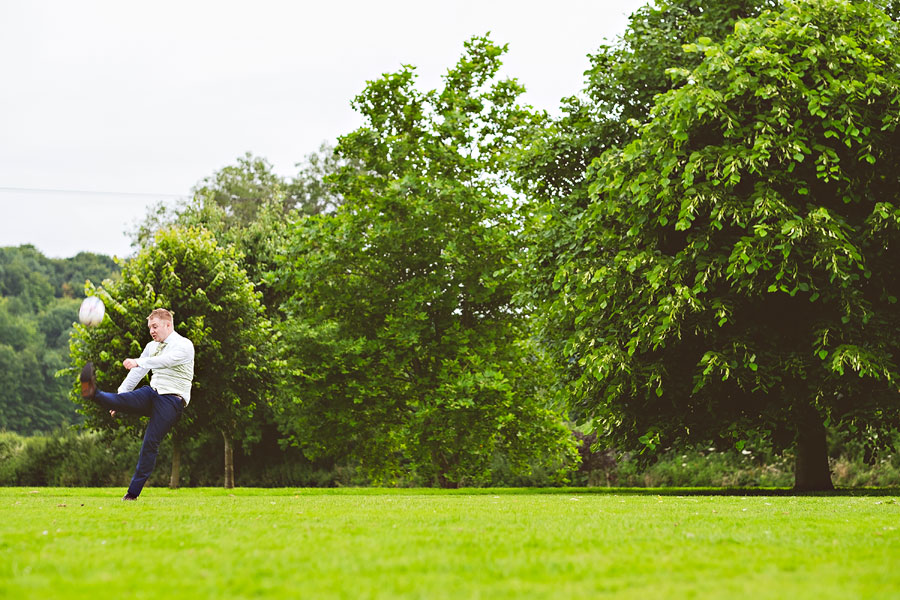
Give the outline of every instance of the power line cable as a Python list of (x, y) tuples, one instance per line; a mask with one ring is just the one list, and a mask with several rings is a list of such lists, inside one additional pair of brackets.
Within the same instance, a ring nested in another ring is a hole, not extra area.
[(34, 188), (7, 186), (0, 186), (0, 192), (17, 193), (59, 194), (97, 195), (102, 196), (125, 196), (140, 197), (173, 198), (177, 199), (189, 197), (191, 194), (182, 194), (139, 192), (127, 192), (96, 190), (59, 189), (43, 188)]

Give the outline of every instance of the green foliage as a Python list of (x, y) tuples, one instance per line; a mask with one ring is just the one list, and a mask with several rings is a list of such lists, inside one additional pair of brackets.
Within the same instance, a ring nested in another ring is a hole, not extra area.
[[(71, 344), (71, 368), (67, 371), (74, 382), (83, 363), (91, 359), (95, 365), (101, 390), (115, 390), (126, 374), (122, 360), (139, 356), (148, 339), (146, 318), (153, 309), (161, 307), (170, 309), (175, 317), (175, 329), (193, 342), (196, 351), (194, 381), (190, 405), (173, 431), (175, 438), (187, 438), (205, 432), (222, 432), (250, 441), (259, 433), (253, 414), (269, 392), (266, 356), (270, 330), (258, 294), (238, 264), (235, 249), (220, 247), (210, 232), (201, 229), (173, 227), (157, 233), (154, 243), (123, 264), (121, 278), (115, 281), (105, 281), (100, 288), (87, 287), (106, 303), (107, 317), (99, 326), (90, 329), (77, 325)], [(140, 431), (138, 417), (120, 415), (113, 419), (93, 401), (83, 400), (73, 386), (72, 397), (81, 404), (89, 426), (104, 429), (116, 429), (119, 423)]]
[[(690, 70), (698, 65), (701, 57), (683, 52), (682, 46), (702, 36), (719, 41), (732, 31), (733, 23), (739, 19), (758, 15), (761, 10), (778, 4), (772, 0), (661, 0), (647, 4), (631, 14), (626, 32), (614, 43), (601, 45), (596, 52), (588, 56), (591, 66), (585, 73), (585, 87), (580, 93), (563, 99), (561, 103), (562, 117), (542, 124), (518, 157), (517, 168), (518, 183), (528, 189), (532, 197), (540, 200), (553, 199), (558, 216), (567, 215), (572, 208), (582, 209), (587, 199), (586, 171), (592, 159), (611, 147), (629, 142), (638, 134), (637, 126), (648, 119), (656, 96), (682, 84), (669, 74), (673, 70)], [(564, 245), (566, 238), (561, 236), (556, 242)]]
[(85, 278), (114, 276), (117, 268), (111, 258), (83, 252), (69, 259), (49, 259), (31, 246), (0, 248), (0, 383), (4, 392), (0, 400), (0, 429), (24, 433), (48, 432), (64, 425), (81, 421), (67, 398), (68, 383), (55, 378), (54, 373), (65, 366), (69, 334), (76, 319)]
[[(673, 487), (708, 488), (754, 488), (789, 487), (793, 480), (794, 455), (789, 452), (774, 454), (770, 448), (719, 449), (704, 447), (665, 451), (651, 464), (627, 453), (621, 454), (611, 450), (592, 452), (568, 478), (576, 486), (668, 488)], [(0, 432), (0, 486), (43, 485), (73, 486), (128, 485), (141, 442), (140, 438), (122, 429), (100, 432), (63, 429), (48, 434), (25, 437), (10, 432)], [(245, 448), (239, 443), (235, 449), (236, 483), (243, 487), (355, 487), (371, 485), (356, 465), (328, 461), (310, 462), (296, 447), (279, 445), (274, 434), (264, 431), (261, 442)], [(841, 488), (900, 486), (900, 434), (894, 433), (884, 450), (861, 435), (830, 431), (829, 457), (835, 485)], [(223, 449), (222, 437), (216, 433), (201, 433), (181, 441), (181, 486), (221, 486), (222, 480), (220, 461)], [(502, 453), (497, 453), (491, 462), (490, 487), (546, 487), (558, 485), (558, 467), (545, 457), (536, 457), (532, 470), (525, 472), (511, 465)], [(158, 469), (149, 480), (152, 486), (167, 486), (170, 478), (165, 469)], [(420, 487), (433, 482), (413, 477), (396, 482), (399, 487)], [(159, 464), (171, 461), (172, 445), (168, 439), (161, 445)]]
[(233, 165), (228, 165), (204, 179), (194, 187), (192, 199), (170, 206), (164, 203), (159, 203), (151, 207), (143, 220), (132, 233), (134, 246), (141, 248), (153, 243), (156, 232), (174, 225), (187, 226), (202, 226), (219, 234), (241, 229), (256, 221), (263, 210), (274, 210), (283, 216), (291, 211), (293, 201), (286, 198), (284, 190), (285, 184), (281, 177), (274, 172), (271, 164), (263, 158), (254, 156), (248, 152)]
[(291, 224), (298, 216), (332, 211), (342, 200), (332, 184), (325, 181), (326, 177), (342, 168), (351, 168), (350, 163), (336, 156), (332, 147), (324, 143), (319, 151), (308, 156), (293, 179), (287, 181), (274, 172), (272, 165), (265, 159), (248, 154), (237, 159), (236, 164), (227, 166), (201, 181), (194, 189), (191, 200), (172, 206), (159, 204), (151, 208), (143, 221), (133, 233), (134, 245), (142, 248), (151, 244), (157, 231), (176, 225), (183, 227), (201, 227), (213, 233), (219, 245), (234, 247), (238, 252), (239, 261), (258, 291), (262, 292), (264, 305), (274, 316), (285, 298), (278, 294), (276, 274), (280, 250), (286, 243), (284, 238)]
[(793, 457), (789, 455), (770, 456), (768, 461), (756, 456), (750, 451), (718, 451), (714, 448), (702, 449), (691, 448), (680, 452), (671, 452), (648, 467), (635, 460), (624, 460), (617, 467), (614, 474), (615, 485), (639, 487), (699, 487), (738, 488), (759, 487), (763, 488), (788, 487), (793, 484)]
[[(615, 44), (602, 45), (590, 58), (592, 67), (586, 72), (585, 88), (578, 94), (562, 100), (562, 116), (535, 129), (532, 138), (516, 156), (516, 184), (528, 194), (522, 271), (527, 283), (518, 291), (517, 302), (535, 315), (535, 328), (541, 344), (556, 360), (555, 375), (559, 392), (567, 401), (574, 394), (569, 388), (580, 375), (580, 368), (565, 347), (571, 337), (584, 334), (582, 323), (574, 320), (575, 307), (570, 305), (570, 310), (546, 311), (547, 306), (561, 297), (557, 281), (560, 265), (583, 259), (589, 262), (596, 256), (594, 244), (584, 242), (581, 230), (590, 198), (586, 174), (591, 161), (610, 148), (629, 143), (638, 135), (640, 124), (648, 121), (656, 96), (683, 85), (684, 79), (673, 78), (671, 74), (691, 70), (700, 63), (702, 55), (684, 52), (682, 46), (702, 36), (721, 41), (733, 30), (734, 22), (741, 18), (758, 15), (762, 9), (773, 4), (770, 0), (668, 0), (663, 2), (649, 3), (630, 16), (628, 29)], [(580, 420), (586, 418), (587, 411), (577, 403), (569, 403), (572, 417)], [(579, 301), (573, 298), (561, 302)]]
[[(77, 417), (66, 397), (67, 385), (54, 378), (54, 373), (65, 365), (64, 355), (58, 350), (47, 346), (44, 337), (38, 329), (39, 322), (35, 317), (10, 314), (8, 308), (10, 301), (6, 298), (0, 298), (0, 385), (4, 391), (0, 406), (0, 430), (5, 430), (28, 433), (51, 431), (61, 425), (78, 421)], [(76, 304), (70, 310), (77, 314), (77, 301), (59, 301)]]
[[(59, 429), (51, 433), (26, 437), (10, 432), (0, 432), (0, 486), (128, 486), (141, 445), (141, 438), (123, 427), (115, 430), (76, 431), (72, 428)], [(296, 448), (272, 449), (264, 445), (252, 447), (251, 453), (238, 446), (235, 450), (236, 480), (240, 486), (271, 487), (297, 486), (310, 487), (357, 486), (369, 484), (351, 466), (309, 463)], [(223, 437), (217, 433), (200, 433), (181, 441), (180, 484), (188, 486), (222, 486), (221, 459), (223, 452)], [(152, 487), (166, 487), (170, 481), (170, 476), (166, 469), (156, 468), (148, 483)], [(173, 446), (169, 438), (161, 446), (157, 465), (164, 465), (171, 461)]]
[(272, 165), (265, 160), (248, 153), (238, 159), (236, 165), (229, 165), (216, 172), (213, 176), (205, 178), (194, 190), (194, 202), (204, 207), (214, 206), (220, 208), (227, 223), (231, 225), (246, 225), (255, 220), (261, 207), (276, 204), (285, 214), (293, 208), (292, 201), (285, 197), (283, 180), (272, 169)]
[(32, 246), (23, 246), (18, 248), (6, 247), (0, 249), (0, 265), (2, 269), (0, 273), (0, 294), (4, 297), (15, 297), (21, 312), (35, 312), (47, 304), (54, 296), (54, 290), (51, 281), (52, 263)]
[(328, 177), (345, 169), (360, 168), (359, 162), (349, 161), (340, 155), (331, 143), (323, 143), (317, 152), (307, 155), (305, 161), (298, 164), (299, 170), (292, 180), (287, 183), (285, 193), (291, 206), (295, 207), (301, 215), (312, 215), (332, 212), (344, 202), (342, 197)]
[(86, 279), (99, 280), (112, 276), (118, 269), (113, 259), (106, 256), (92, 253), (82, 252), (73, 257), (64, 259), (48, 259), (30, 244), (17, 247), (0, 247), (0, 296), (11, 298), (15, 298), (15, 303), (21, 312), (28, 311), (35, 313), (47, 306), (55, 298), (83, 298), (82, 288)]
[(695, 69), (679, 73), (685, 84), (660, 96), (634, 141), (605, 153), (592, 163), (590, 204), (574, 218), (568, 245), (554, 256), (553, 294), (541, 306), (549, 331), (565, 334), (555, 349), (567, 365), (576, 407), (599, 420), (613, 442), (650, 449), (712, 435), (732, 445), (753, 436), (766, 436), (782, 447), (791, 444), (796, 422), (818, 418), (888, 430), (897, 424), (897, 281), (894, 276), (900, 220), (893, 199), (898, 183), (897, 125), (900, 76), (896, 24), (869, 3), (810, 0), (740, 22), (721, 44), (703, 36), (685, 50), (703, 58)]
[(30, 244), (17, 247), (0, 247), (0, 296), (10, 299), (13, 310), (16, 314), (36, 313), (48, 306), (55, 298), (83, 298), (81, 291), (85, 279), (92, 277), (108, 277), (117, 270), (113, 260), (105, 256), (88, 253), (81, 253), (71, 259), (48, 259)]
[(570, 452), (567, 434), (542, 391), (543, 356), (523, 335), (522, 315), (512, 307), (516, 245), (513, 200), (504, 193), (502, 183), (508, 175), (503, 153), (523, 135), (534, 118), (515, 103), (522, 88), (512, 80), (497, 81), (502, 49), (482, 37), (467, 42), (464, 57), (444, 76), (444, 90), (419, 92), (411, 66), (372, 82), (354, 102), (367, 124), (341, 139), (337, 150), (348, 164), (329, 181), (344, 200), (335, 212), (300, 220), (291, 235), (289, 257), (280, 279), (292, 297), (284, 304), (283, 345), (287, 373), (277, 405), (279, 426), (311, 457), (334, 455), (358, 458), (372, 475), (389, 481), (403, 474), (449, 486), (488, 480), (492, 457), (501, 450), (519, 470), (528, 468), (535, 453), (546, 452), (563, 459)]
[[(660, 456), (658, 460), (649, 465), (626, 456), (613, 465), (607, 481), (597, 480), (597, 474), (591, 474), (599, 485), (650, 487), (682, 487), (749, 488), (789, 487), (793, 482), (795, 455), (790, 451), (775, 454), (769, 446), (737, 449), (729, 448), (722, 450), (712, 447), (694, 447), (677, 451), (673, 449)], [(900, 457), (895, 450), (900, 447), (900, 437), (897, 432), (879, 444), (874, 440), (865, 441), (865, 436), (834, 429), (829, 432), (829, 462), (834, 484), (837, 488), (892, 487), (900, 486)]]
[(257, 291), (261, 293), (261, 302), (274, 313), (283, 298), (277, 294), (274, 276), (278, 263), (280, 249), (284, 244), (284, 238), (292, 218), (284, 214), (276, 203), (261, 204), (257, 209), (252, 219), (246, 222), (235, 222), (226, 210), (215, 204), (197, 202), (179, 214), (176, 220), (183, 227), (201, 227), (211, 232), (220, 246), (230, 248), (235, 251), (235, 258), (244, 270)]
[[(102, 436), (97, 432), (76, 432), (70, 428), (57, 430), (49, 434), (24, 437), (11, 433), (0, 432), (0, 485), (13, 486), (44, 486), (127, 485), (133, 471), (135, 459), (140, 448), (140, 439)], [(150, 480), (150, 484), (158, 484), (163, 475), (157, 472)]]

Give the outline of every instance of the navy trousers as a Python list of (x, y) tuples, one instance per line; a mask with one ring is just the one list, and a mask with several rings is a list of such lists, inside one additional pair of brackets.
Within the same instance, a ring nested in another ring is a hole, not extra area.
[(133, 391), (119, 394), (97, 391), (95, 398), (106, 410), (120, 411), (150, 417), (145, 433), (136, 469), (127, 493), (135, 497), (139, 496), (146, 481), (152, 472), (157, 458), (159, 446), (164, 437), (181, 416), (184, 408), (184, 401), (177, 395), (160, 395), (150, 386), (143, 386)]

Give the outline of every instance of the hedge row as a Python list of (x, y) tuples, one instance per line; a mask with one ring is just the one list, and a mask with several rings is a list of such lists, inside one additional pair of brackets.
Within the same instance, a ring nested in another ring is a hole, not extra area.
[[(570, 484), (580, 486), (666, 487), (790, 487), (793, 483), (793, 459), (790, 454), (776, 455), (763, 451), (704, 448), (668, 453), (655, 463), (647, 465), (611, 451), (591, 452), (589, 445), (594, 439), (583, 440), (581, 469), (570, 474)], [(116, 436), (67, 428), (48, 435), (27, 437), (8, 432), (0, 432), (0, 486), (126, 486), (130, 480), (140, 449), (141, 439), (123, 435)], [(312, 464), (297, 450), (263, 442), (246, 454), (239, 446), (235, 452), (236, 485), (247, 487), (309, 487), (366, 486), (370, 483), (354, 465)], [(842, 487), (900, 487), (900, 454), (884, 452), (873, 454), (857, 441), (832, 438), (832, 477), (835, 485)], [(219, 486), (223, 484), (223, 446), (220, 438), (214, 436), (183, 443), (179, 486)], [(550, 487), (554, 482), (539, 470), (526, 477), (512, 475), (501, 455), (494, 462), (491, 481), (484, 484), (501, 487)], [(162, 444), (156, 469), (148, 485), (169, 485), (173, 443), (168, 439)], [(400, 486), (422, 486), (420, 481), (401, 481)]]

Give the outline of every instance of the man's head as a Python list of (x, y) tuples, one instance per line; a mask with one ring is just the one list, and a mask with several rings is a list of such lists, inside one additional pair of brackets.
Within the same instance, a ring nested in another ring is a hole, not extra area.
[(160, 308), (152, 311), (147, 318), (149, 331), (153, 341), (162, 342), (171, 334), (174, 329), (174, 323), (172, 313), (165, 309)]

